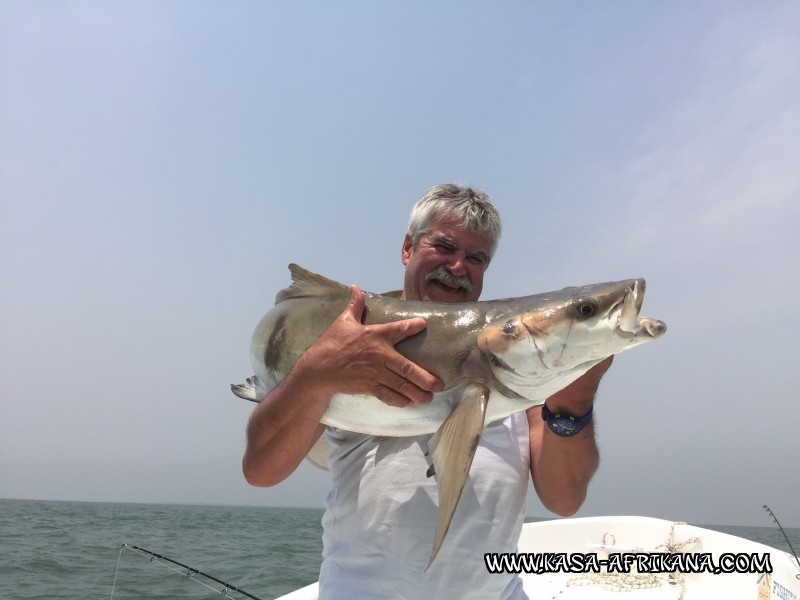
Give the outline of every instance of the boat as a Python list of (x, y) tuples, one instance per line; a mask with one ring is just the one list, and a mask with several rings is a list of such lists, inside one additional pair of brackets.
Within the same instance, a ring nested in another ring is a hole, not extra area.
[[(523, 524), (517, 555), (485, 556), (488, 577), (490, 568), (518, 569), (527, 595), (532, 599), (585, 600), (705, 600), (718, 598), (728, 600), (800, 600), (800, 561), (790, 553), (740, 537), (680, 522), (641, 516), (607, 516), (560, 519)], [(312, 583), (275, 600), (318, 600), (318, 583)]]

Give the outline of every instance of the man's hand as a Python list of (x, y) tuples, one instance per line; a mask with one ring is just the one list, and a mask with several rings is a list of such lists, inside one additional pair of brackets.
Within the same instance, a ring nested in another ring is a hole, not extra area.
[(554, 413), (564, 413), (576, 416), (580, 416), (586, 414), (592, 406), (601, 379), (611, 365), (613, 358), (613, 354), (590, 369), (584, 374), (565, 388), (549, 397), (546, 402), (549, 409)]
[(352, 285), (350, 303), (323, 335), (303, 354), (283, 381), (263, 398), (252, 414), (248, 426), (247, 446), (243, 460), (243, 472), (250, 485), (268, 486), (277, 484), (291, 474), (325, 429), (320, 420), (332, 395), (337, 393), (374, 395), (389, 405), (401, 407), (429, 402), (433, 393), (443, 388), (440, 380), (397, 352), (394, 345), (401, 340), (424, 330), (425, 322), (421, 317), (377, 325), (362, 325), (361, 320), (365, 307), (364, 295), (358, 287)]
[(324, 390), (331, 396), (336, 393), (373, 395), (390, 406), (402, 407), (430, 402), (433, 393), (442, 390), (443, 384), (439, 379), (397, 352), (394, 346), (400, 341), (425, 329), (425, 321), (421, 318), (413, 318), (384, 324), (364, 325), (360, 322), (366, 307), (363, 292), (356, 286), (350, 286), (351, 296), (348, 306), (321, 337), (301, 358), (304, 371), (312, 377), (313, 384)]

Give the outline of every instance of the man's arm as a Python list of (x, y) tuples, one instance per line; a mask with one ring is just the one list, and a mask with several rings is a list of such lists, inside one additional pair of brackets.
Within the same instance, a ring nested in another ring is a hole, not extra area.
[(268, 486), (277, 484), (293, 472), (325, 429), (319, 422), (334, 393), (371, 394), (389, 405), (402, 407), (414, 403), (426, 403), (432, 399), (432, 393), (442, 389), (442, 384), (437, 378), (398, 353), (393, 346), (398, 342), (423, 330), (426, 324), (422, 318), (415, 318), (379, 325), (361, 325), (365, 304), (363, 293), (355, 286), (351, 286), (351, 298), (348, 306), (324, 334), (300, 358), (281, 384), (264, 397), (252, 413), (247, 429), (247, 444), (243, 460), (243, 471), (246, 479), (251, 485)]
[[(594, 436), (594, 423), (590, 423), (577, 434), (570, 437), (559, 437), (547, 427), (541, 416), (541, 405), (527, 410), (530, 433), (531, 473), (535, 489), (544, 506), (550, 511), (563, 516), (569, 516), (577, 512), (585, 499), (589, 482), (599, 464), (599, 455)], [(546, 402), (549, 409), (554, 413), (562, 412), (576, 416), (585, 415), (592, 406), (600, 380), (611, 364), (613, 355), (597, 365), (567, 387), (550, 397)]]

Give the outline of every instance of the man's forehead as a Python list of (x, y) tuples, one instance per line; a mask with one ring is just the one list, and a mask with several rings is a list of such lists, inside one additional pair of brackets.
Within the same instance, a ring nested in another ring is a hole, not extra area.
[(444, 241), (450, 241), (456, 244), (460, 247), (466, 245), (476, 249), (485, 251), (489, 245), (489, 233), (472, 231), (468, 230), (461, 224), (448, 221), (434, 221), (423, 236), (431, 240)]

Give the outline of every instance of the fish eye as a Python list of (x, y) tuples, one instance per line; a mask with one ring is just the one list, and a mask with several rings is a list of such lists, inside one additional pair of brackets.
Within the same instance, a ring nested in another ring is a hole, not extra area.
[(583, 318), (588, 318), (592, 316), (597, 312), (598, 308), (597, 304), (594, 300), (590, 299), (580, 299), (575, 302), (575, 309), (578, 317)]
[(515, 333), (517, 328), (517, 322), (513, 319), (509, 319), (504, 325), (502, 329), (502, 333), (506, 335), (511, 335)]

